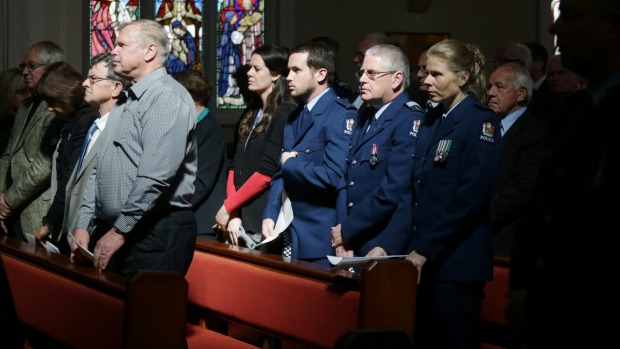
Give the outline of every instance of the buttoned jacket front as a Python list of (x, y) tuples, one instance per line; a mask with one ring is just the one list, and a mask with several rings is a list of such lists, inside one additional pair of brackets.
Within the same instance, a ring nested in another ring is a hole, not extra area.
[[(339, 193), (339, 209), (345, 211), (345, 219), (341, 221), (341, 229), (344, 240), (355, 249), (358, 255), (364, 255), (376, 246), (380, 246), (390, 254), (402, 254), (406, 251), (411, 223), (411, 177), (413, 166), (413, 157), (418, 131), (424, 113), (420, 106), (411, 102), (409, 94), (404, 92), (394, 99), (377, 120), (361, 122), (354, 128), (351, 146), (347, 160), (347, 170), (343, 188)], [(377, 163), (370, 163), (374, 153)]]
[[(414, 161), (413, 180), (414, 187), (412, 216), (413, 222), (413, 238), (408, 251), (414, 250), (427, 258), (422, 277), (435, 278), (440, 281), (482, 281), (491, 279), (493, 263), (493, 239), (488, 221), (489, 203), (498, 171), (502, 150), (499, 120), (491, 110), (468, 96), (451, 111), (443, 121), (441, 107), (431, 110), (420, 128)], [(440, 156), (443, 148), (445, 157)]]
[(336, 189), (344, 175), (346, 164), (346, 157), (353, 127), (357, 117), (356, 109), (345, 100), (337, 97), (334, 91), (330, 89), (322, 95), (310, 112), (311, 123), (297, 133), (298, 120), (303, 106), (300, 106), (299, 111), (292, 113), (284, 128), (283, 151), (297, 151), (298, 156), (287, 160), (272, 180), (268, 203), (264, 217), (276, 221), (281, 205), (282, 190), (285, 190), (291, 201), (294, 217), (290, 227), (293, 258), (323, 258), (334, 251), (331, 245), (331, 229), (336, 223)]

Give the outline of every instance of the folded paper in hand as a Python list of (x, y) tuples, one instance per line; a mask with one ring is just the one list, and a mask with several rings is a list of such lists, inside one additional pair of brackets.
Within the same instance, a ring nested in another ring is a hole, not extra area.
[(293, 219), (293, 212), (290, 200), (287, 195), (285, 191), (283, 191), (282, 196), (282, 204), (274, 229), (275, 235), (267, 238), (259, 243), (258, 246), (272, 241), (276, 239), (282, 232), (288, 228)]
[(76, 251), (79, 251), (80, 254), (87, 259), (92, 262), (94, 262), (95, 261), (94, 254), (87, 249), (87, 248), (80, 244), (74, 239), (73, 234), (69, 233), (71, 239), (76, 243), (77, 247), (78, 247)]
[(361, 257), (339, 257), (335, 256), (327, 255), (328, 260), (332, 265), (357, 264), (363, 264), (373, 259), (377, 260), (382, 259), (401, 259), (407, 257), (407, 255), (395, 255), (383, 256)]
[(37, 241), (36, 237), (34, 235), (28, 234), (24, 234), (29, 245), (35, 246), (37, 243), (48, 251), (54, 253), (60, 254), (60, 252), (57, 246), (48, 241)]

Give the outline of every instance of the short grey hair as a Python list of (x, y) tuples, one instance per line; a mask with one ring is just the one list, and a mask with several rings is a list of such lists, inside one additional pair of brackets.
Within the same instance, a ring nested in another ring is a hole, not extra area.
[(525, 101), (525, 106), (529, 105), (532, 99), (533, 95), (533, 80), (530, 74), (528, 69), (521, 65), (517, 63), (506, 63), (496, 68), (496, 70), (502, 68), (510, 68), (513, 73), (513, 89), (518, 90), (521, 88), (525, 88), (527, 91), (527, 97)]
[(154, 43), (157, 46), (158, 54), (158, 59), (160, 63), (165, 64), (168, 54), (168, 48), (169, 40), (168, 35), (162, 25), (153, 20), (144, 19), (122, 23), (119, 28), (119, 32), (125, 28), (132, 25), (138, 26), (140, 30), (136, 34), (135, 40), (144, 47)]
[(50, 41), (41, 41), (36, 43), (30, 47), (29, 51), (34, 51), (39, 59), (40, 59), (42, 64), (49, 65), (53, 63), (60, 62), (64, 62), (66, 59), (63, 50), (56, 44)]
[(399, 71), (403, 73), (403, 90), (406, 90), (410, 84), (410, 65), (407, 57), (403, 50), (396, 46), (388, 44), (380, 44), (371, 47), (366, 51), (365, 55), (381, 58), (383, 63), (383, 68), (389, 71)]

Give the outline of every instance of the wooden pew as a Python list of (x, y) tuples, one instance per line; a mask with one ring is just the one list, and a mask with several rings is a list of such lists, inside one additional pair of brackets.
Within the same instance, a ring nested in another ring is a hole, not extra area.
[[(192, 312), (199, 314), (210, 325), (220, 320), (226, 323), (239, 325), (302, 347), (317, 348), (333, 348), (338, 339), (349, 331), (359, 329), (390, 329), (403, 330), (412, 341), (414, 324), (417, 271), (409, 261), (400, 260), (368, 261), (362, 272), (352, 273), (346, 270), (336, 269), (296, 260), (288, 260), (281, 256), (266, 254), (205, 239), (199, 238), (193, 260), (186, 277), (189, 284), (188, 298)], [(195, 347), (192, 338), (188, 337), (189, 348)]]
[[(337, 340), (352, 329), (400, 329), (412, 339), (417, 272), (409, 262), (393, 260), (367, 263), (362, 274), (332, 269), (299, 261), (287, 261), (280, 257), (201, 239), (186, 279), (189, 283), (190, 306), (207, 318), (238, 324), (292, 343), (313, 348), (333, 348)], [(186, 342), (189, 348), (251, 349), (255, 347), (244, 342), (208, 329), (185, 323), (187, 307), (187, 282), (177, 273), (142, 272), (128, 279), (111, 273), (99, 273), (90, 267), (71, 264), (66, 256), (57, 255), (5, 236), (0, 238), (0, 253), (11, 288), (20, 322), (52, 338), (60, 347), (85, 348), (183, 348)]]
[[(0, 239), (0, 257), (3, 261), (18, 317), (22, 324), (39, 332), (50, 338), (61, 348), (128, 348), (186, 348), (186, 335), (193, 330), (186, 325), (187, 305), (187, 283), (181, 274), (170, 272), (141, 272), (127, 278), (111, 273), (99, 273), (91, 267), (72, 264), (66, 256), (57, 255), (2, 235)], [(200, 329), (200, 347), (238, 348), (250, 349), (251, 346), (215, 332)]]
[(493, 280), (488, 282), (484, 289), (485, 297), (482, 302), (481, 309), (481, 328), (482, 336), (481, 349), (504, 349), (518, 346), (518, 341), (516, 336), (506, 318), (504, 313), (510, 302), (508, 294), (510, 287), (510, 262), (509, 258), (496, 256), (494, 263)]

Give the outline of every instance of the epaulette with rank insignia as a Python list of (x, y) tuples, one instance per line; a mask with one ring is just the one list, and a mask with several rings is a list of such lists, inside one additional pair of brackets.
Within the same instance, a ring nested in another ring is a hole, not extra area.
[(411, 100), (406, 103), (406, 106), (413, 110), (418, 110), (423, 112), (424, 110), (419, 104), (414, 101)]
[(342, 106), (346, 108), (344, 109), (352, 109), (357, 110), (347, 99), (343, 98), (336, 98), (336, 103), (340, 104)]

